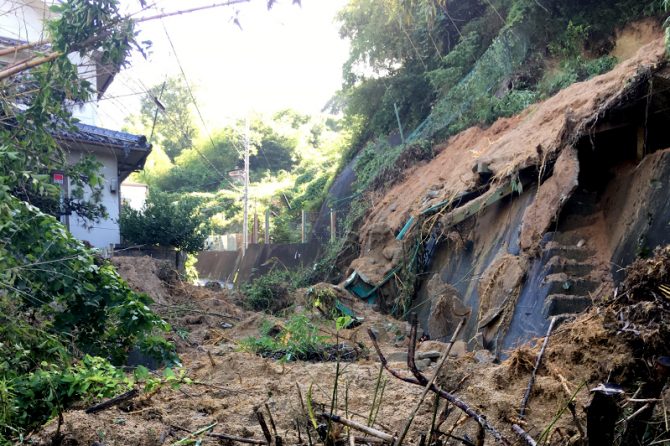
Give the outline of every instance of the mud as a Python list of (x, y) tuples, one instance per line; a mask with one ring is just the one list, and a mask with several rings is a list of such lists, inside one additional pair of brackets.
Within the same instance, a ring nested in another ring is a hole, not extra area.
[(631, 23), (622, 29), (616, 31), (615, 45), (611, 55), (617, 58), (617, 60), (622, 61), (634, 57), (638, 50), (643, 46), (653, 42), (662, 31), (658, 20), (651, 18)]

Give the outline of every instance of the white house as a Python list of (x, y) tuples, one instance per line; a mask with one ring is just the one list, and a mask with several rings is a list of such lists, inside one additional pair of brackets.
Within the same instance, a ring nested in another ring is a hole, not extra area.
[[(72, 105), (72, 115), (80, 121), (74, 130), (54, 132), (54, 136), (66, 153), (69, 161), (74, 163), (87, 154), (93, 155), (102, 165), (101, 172), (105, 182), (101, 197), (101, 203), (106, 209), (108, 217), (98, 222), (85, 221), (75, 215), (64, 215), (61, 219), (74, 236), (99, 248), (107, 248), (120, 243), (119, 218), (121, 202), (120, 185), (132, 172), (142, 169), (145, 161), (151, 150), (151, 146), (144, 137), (98, 127), (97, 102), (93, 101), (82, 105)], [(14, 47), (22, 43), (41, 41), (44, 37), (44, 21), (53, 17), (49, 7), (54, 1), (32, 0), (0, 0), (0, 49)], [(98, 55), (94, 53), (87, 57), (70, 56), (70, 60), (77, 65), (81, 76), (89, 81), (97, 92), (98, 99), (104, 94), (116, 74), (111, 68), (100, 63)], [(54, 182), (61, 185), (63, 197), (72, 197), (72, 182), (61, 173), (53, 171), (52, 178)], [(0, 65), (4, 66), (13, 64), (29, 57), (30, 53), (26, 51), (19, 51), (0, 57)]]
[(148, 193), (148, 185), (127, 180), (121, 184), (121, 197), (122, 203), (127, 203), (132, 209), (141, 210), (145, 205)]

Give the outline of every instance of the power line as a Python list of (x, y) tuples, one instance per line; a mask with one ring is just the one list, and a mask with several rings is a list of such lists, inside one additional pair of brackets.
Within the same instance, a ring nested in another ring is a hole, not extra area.
[[(190, 97), (196, 110), (205, 131), (213, 149), (216, 149), (216, 146), (207, 127), (207, 126), (191, 88), (182, 65), (179, 58), (172, 40), (168, 31), (164, 23), (161, 21), (162, 25), (176, 61), (180, 70), (181, 74)], [(215, 165), (204, 156), (197, 147), (193, 146), (193, 149), (204, 158), (221, 177), (227, 180), (227, 178), (217, 169)]]

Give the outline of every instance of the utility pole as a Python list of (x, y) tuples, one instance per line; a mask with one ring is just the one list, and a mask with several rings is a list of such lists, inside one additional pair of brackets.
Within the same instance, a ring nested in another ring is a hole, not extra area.
[(242, 254), (244, 258), (248, 245), (248, 211), (249, 189), (249, 129), (248, 116), (245, 120), (245, 144), (244, 167), (244, 206), (243, 229), (243, 233)]

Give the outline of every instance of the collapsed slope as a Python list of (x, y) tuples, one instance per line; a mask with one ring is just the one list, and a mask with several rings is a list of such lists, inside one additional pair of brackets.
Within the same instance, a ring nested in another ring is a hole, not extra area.
[(546, 101), (531, 106), (517, 117), (499, 119), (489, 128), (473, 127), (438, 145), (434, 159), (411, 168), (404, 175), (405, 179), (380, 196), (374, 197), (373, 206), (360, 232), (362, 244), (375, 224), (384, 223), (397, 232), (409, 216), (416, 215), (422, 210), (476, 187), (480, 181), (475, 168), (478, 163), (485, 163), (494, 176), (493, 185), (502, 183), (515, 173), (532, 166), (540, 167), (544, 163), (556, 158), (563, 149), (574, 145), (581, 136), (588, 134), (607, 111), (617, 105), (625, 102), (625, 97), (665, 64), (666, 49), (663, 39), (659, 38), (652, 43), (641, 48), (634, 57), (625, 61), (609, 72), (590, 80), (572, 85)]
[(610, 72), (574, 86), (512, 118), (498, 120), (489, 128), (472, 127), (437, 146), (435, 158), (402, 172), (400, 180), (386, 191), (374, 191), (367, 197), (371, 207), (360, 230), (361, 256), (350, 264), (348, 288), (373, 290), (384, 308), (401, 315), (418, 310), (427, 334), (438, 338), (452, 331), (462, 315), (472, 315), (462, 337), (471, 349), (488, 348), (497, 354), (544, 332), (552, 315), (565, 321), (614, 291), (622, 269), (638, 255), (670, 241), (662, 227), (669, 214), (663, 190), (667, 191), (670, 141), (667, 136), (668, 75), (664, 39), (659, 36)]

